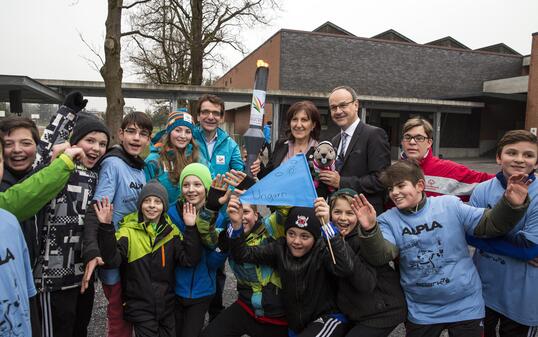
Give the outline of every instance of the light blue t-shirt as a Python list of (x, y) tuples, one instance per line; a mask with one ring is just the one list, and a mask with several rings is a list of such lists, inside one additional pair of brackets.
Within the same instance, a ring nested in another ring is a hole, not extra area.
[(468, 250), (465, 235), (473, 233), (485, 210), (465, 205), (459, 198), (452, 196), (428, 197), (425, 206), (415, 214), (404, 214), (395, 207), (380, 215), (378, 219), (384, 238), (399, 248), (400, 260), (401, 284), (405, 294), (408, 307), (408, 319), (415, 324), (432, 324), (456, 322), (465, 320), (480, 319), (484, 317), (484, 305), (479, 277)]
[(31, 326), (29, 306), (29, 297), (36, 296), (36, 291), (33, 279), (28, 250), (20, 225), (15, 217), (10, 213), (0, 208), (0, 217), (2, 220), (0, 226), (0, 336), (31, 336)]
[[(112, 156), (104, 159), (99, 172), (99, 180), (93, 200), (100, 200), (104, 197), (108, 197), (114, 206), (113, 213), (113, 222), (117, 231), (120, 220), (125, 216), (136, 211), (137, 211), (137, 203), (139, 194), (146, 181), (144, 171), (131, 167), (120, 158)], [(104, 284), (111, 285), (118, 283), (120, 278), (118, 269), (100, 269), (99, 274), (101, 280)]]
[[(474, 260), (483, 284), (483, 294), (486, 306), (519, 323), (528, 326), (538, 326), (538, 268), (529, 265), (526, 261), (522, 261), (509, 257), (476, 250)], [(531, 202), (525, 215), (510, 233), (506, 236), (508, 240), (517, 235), (522, 235), (531, 242), (538, 244), (538, 184), (534, 183), (529, 186), (529, 194)], [(471, 196), (470, 203), (478, 207), (492, 207), (501, 199), (505, 190), (497, 178), (477, 185)]]

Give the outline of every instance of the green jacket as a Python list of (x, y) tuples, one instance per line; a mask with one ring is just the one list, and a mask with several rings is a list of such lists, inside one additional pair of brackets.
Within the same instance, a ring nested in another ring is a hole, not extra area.
[(187, 227), (183, 240), (179, 231), (172, 223), (168, 215), (164, 214), (155, 230), (144, 222), (137, 211), (124, 217), (116, 233), (112, 224), (100, 224), (98, 240), (101, 253), (107, 267), (112, 268), (121, 267), (122, 288), (124, 303), (124, 316), (126, 320), (133, 322), (140, 322), (150, 320), (160, 319), (172, 313), (174, 309), (174, 294), (175, 276), (174, 271), (177, 266), (195, 266), (200, 259), (201, 249), (200, 238), (195, 226)]
[[(282, 286), (279, 274), (271, 267), (267, 265), (248, 263), (238, 263), (230, 258), (229, 263), (236, 277), (237, 281), (238, 300), (248, 307), (258, 317), (266, 317), (275, 318), (285, 321), (285, 310), (281, 295)], [(265, 245), (279, 238), (284, 236), (284, 226), (290, 207), (277, 207), (275, 212), (257, 222), (245, 238), (245, 245), (252, 247)], [(223, 241), (230, 239), (224, 234), (219, 236), (219, 244)], [(222, 242), (224, 246), (229, 245), (227, 243)]]
[(75, 167), (73, 160), (65, 154), (62, 154), (49, 165), (33, 174), (22, 182), (15, 185), (8, 189), (4, 192), (0, 192), (0, 208), (7, 210), (16, 216), (19, 221), (32, 217), (34, 215), (63, 189)]

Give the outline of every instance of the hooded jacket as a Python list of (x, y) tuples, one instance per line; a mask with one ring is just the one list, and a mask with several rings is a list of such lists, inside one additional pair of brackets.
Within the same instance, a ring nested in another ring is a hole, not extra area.
[[(271, 267), (267, 265), (248, 263), (237, 263), (234, 259), (230, 259), (229, 263), (236, 277), (237, 283), (238, 299), (241, 305), (249, 308), (249, 313), (253, 313), (256, 318), (263, 321), (265, 317), (276, 318), (285, 321), (285, 312), (284, 303), (282, 297), (282, 286), (279, 274)], [(263, 246), (268, 244), (283, 236), (283, 225), (289, 209), (277, 208), (277, 211), (269, 216), (257, 222), (246, 236), (245, 241), (245, 245), (252, 247)], [(219, 237), (219, 246), (228, 246), (230, 238), (223, 231)]]
[(124, 301), (124, 316), (126, 320), (133, 322), (141, 322), (149, 320), (158, 320), (172, 314), (174, 310), (174, 286), (175, 282), (174, 271), (177, 266), (195, 266), (200, 259), (201, 245), (200, 239), (195, 227), (186, 227), (183, 240), (180, 232), (173, 225), (169, 217), (164, 213), (155, 231), (152, 226), (145, 224), (138, 211), (126, 216), (122, 221), (117, 232), (111, 224), (99, 224), (99, 244), (106, 266), (113, 268), (121, 267), (122, 273), (122, 293)]
[[(196, 299), (214, 295), (216, 291), (216, 270), (223, 265), (228, 255), (219, 251), (204, 246), (201, 250), (201, 255), (198, 263), (190, 266), (177, 266), (175, 273), (175, 291), (176, 295), (185, 299)], [(184, 224), (180, 210), (184, 207), (182, 202), (177, 202), (169, 208), (168, 213), (171, 220), (181, 233), (185, 233), (188, 227)], [(198, 228), (200, 220), (206, 222), (203, 226), (209, 227), (208, 223), (215, 216), (215, 212), (206, 211), (208, 212), (199, 212), (196, 222)], [(216, 223), (220, 223), (222, 220), (218, 218)], [(202, 238), (205, 242), (207, 239)], [(207, 219), (203, 217), (207, 215)], [(206, 236), (206, 234), (201, 235)]]
[(407, 315), (405, 298), (400, 285), (400, 274), (388, 264), (375, 267), (367, 263), (360, 254), (360, 242), (357, 227), (353, 231), (346, 235), (345, 240), (354, 252), (354, 266), (352, 275), (347, 278), (340, 278), (338, 282), (338, 289), (337, 300), (339, 309), (352, 321), (367, 326), (377, 328), (388, 328), (393, 327), (404, 321)]
[[(169, 172), (165, 169), (160, 161), (160, 155), (161, 148), (152, 143), (150, 147), (150, 154), (146, 157), (144, 171), (146, 178), (146, 182), (156, 178), (166, 189), (168, 194), (168, 200), (170, 205), (176, 202), (181, 193), (181, 189), (178, 183), (173, 183), (169, 177)], [(192, 145), (188, 144), (186, 151), (187, 156), (190, 157), (192, 153)], [(198, 162), (208, 166), (203, 158), (199, 158)]]
[[(42, 291), (54, 291), (76, 287), (81, 284), (84, 269), (83, 265), (81, 244), (84, 227), (83, 222), (89, 203), (93, 197), (98, 177), (97, 167), (89, 169), (82, 165), (77, 163), (74, 170), (65, 186), (44, 209), (44, 215), (40, 227), (40, 253), (34, 273), (37, 287)], [(63, 104), (53, 117), (44, 132), (39, 143), (35, 166), (49, 165), (53, 145), (65, 142), (71, 133), (78, 119), (74, 110)]]
[(198, 143), (200, 148), (200, 155), (208, 164), (212, 177), (214, 177), (218, 174), (224, 174), (231, 169), (234, 169), (240, 171), (244, 171), (245, 167), (238, 144), (223, 130), (217, 127), (216, 142), (211, 156), (210, 157), (205, 140), (203, 129), (199, 125), (195, 125), (193, 133), (193, 136)]
[[(121, 145), (115, 145), (108, 150), (101, 160), (101, 168), (99, 174), (99, 183), (96, 188), (94, 200), (99, 199), (103, 196), (114, 196), (110, 200), (114, 205), (114, 212), (113, 221), (116, 229), (120, 220), (125, 216), (135, 211), (139, 193), (146, 182), (143, 170), (144, 162), (141, 158), (131, 156), (125, 151)], [(88, 208), (85, 220), (83, 244), (83, 255), (85, 263), (100, 255), (97, 238), (99, 222), (92, 206)]]
[[(333, 264), (329, 250), (325, 243), (325, 239), (321, 238), (317, 239), (310, 251), (300, 258), (292, 256), (287, 246), (285, 237), (263, 246), (249, 247), (244, 244), (245, 237), (241, 234), (241, 238), (231, 238), (231, 248), (234, 259), (238, 262), (246, 262), (270, 265), (279, 273), (282, 283), (282, 297), (285, 303), (287, 318), (289, 326), (294, 332), (299, 333), (310, 323), (324, 315), (335, 314), (339, 312), (336, 303), (336, 290), (333, 277), (348, 277), (353, 269), (353, 252), (338, 234), (330, 240), (337, 264)], [(235, 237), (237, 231), (233, 231), (232, 237)]]

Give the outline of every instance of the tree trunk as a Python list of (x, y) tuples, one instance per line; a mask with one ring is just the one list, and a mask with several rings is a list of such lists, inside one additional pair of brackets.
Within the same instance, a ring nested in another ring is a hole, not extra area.
[(192, 12), (191, 29), (192, 38), (191, 43), (191, 51), (192, 73), (191, 84), (196, 85), (201, 85), (203, 77), (203, 53), (204, 51), (202, 45), (202, 17), (203, 13), (202, 8), (202, 0), (191, 0), (191, 12)]
[(123, 109), (125, 104), (121, 87), (123, 70), (122, 70), (120, 61), (121, 51), (121, 20), (123, 0), (108, 0), (108, 13), (105, 25), (106, 27), (106, 34), (104, 46), (105, 58), (105, 62), (103, 66), (100, 70), (101, 75), (104, 79), (107, 104), (105, 121), (110, 131), (112, 143), (117, 143), (117, 133), (120, 127), (123, 116)]

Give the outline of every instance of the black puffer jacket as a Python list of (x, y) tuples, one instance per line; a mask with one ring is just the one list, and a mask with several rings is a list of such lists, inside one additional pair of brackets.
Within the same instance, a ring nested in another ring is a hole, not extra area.
[(142, 215), (136, 212), (124, 217), (116, 233), (113, 224), (100, 224), (98, 240), (106, 268), (114, 268), (121, 267), (122, 294), (124, 299), (123, 310), (125, 320), (132, 322), (141, 322), (154, 319), (159, 320), (173, 313), (174, 309), (174, 302), (175, 270), (178, 266), (193, 267), (200, 261), (201, 245), (199, 234), (194, 226), (186, 228), (183, 240), (179, 231), (173, 224), (167, 214), (163, 215), (156, 229), (150, 225), (143, 222)]
[(353, 274), (347, 278), (340, 278), (338, 284), (338, 293), (337, 297), (339, 309), (353, 322), (376, 328), (387, 328), (395, 326), (404, 321), (407, 314), (405, 298), (399, 282), (399, 273), (388, 264), (383, 266), (375, 267), (367, 263), (361, 255), (357, 227), (350, 234), (345, 237), (347, 243), (355, 253), (353, 258), (354, 264)]
[(230, 240), (233, 258), (239, 263), (246, 262), (264, 264), (274, 267), (281, 276), (283, 296), (289, 328), (298, 333), (302, 331), (308, 324), (323, 315), (339, 312), (336, 303), (336, 288), (331, 281), (334, 276), (343, 277), (348, 277), (353, 269), (352, 251), (341, 237), (338, 235), (330, 240), (337, 264), (333, 264), (329, 250), (326, 246), (325, 239), (321, 238), (317, 240), (309, 253), (299, 258), (292, 256), (288, 249), (285, 237), (263, 246), (249, 247), (243, 243), (244, 237)]

